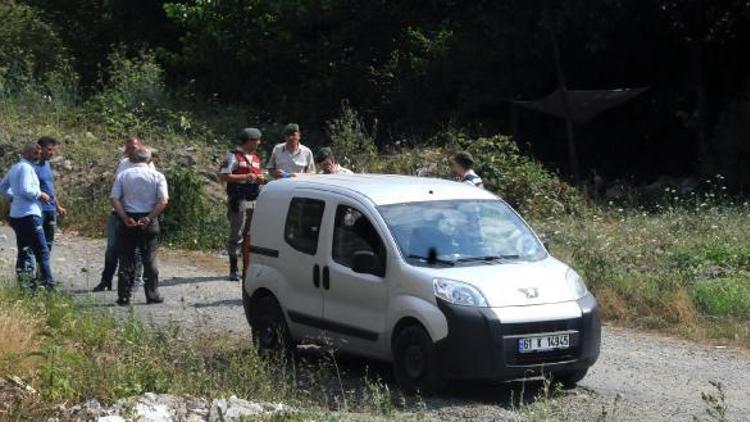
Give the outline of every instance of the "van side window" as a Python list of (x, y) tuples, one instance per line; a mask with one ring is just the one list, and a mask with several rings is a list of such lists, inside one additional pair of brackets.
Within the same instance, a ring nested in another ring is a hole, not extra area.
[(385, 268), (386, 254), (384, 245), (379, 235), (374, 227), (367, 218), (362, 213), (355, 209), (344, 205), (339, 205), (336, 212), (333, 242), (332, 249), (332, 257), (335, 262), (350, 268), (352, 267), (354, 252), (364, 251), (373, 252), (381, 263), (383, 269)]
[(317, 251), (320, 228), (326, 202), (318, 200), (306, 198), (293, 198), (290, 203), (285, 226), (284, 237), (287, 243), (295, 249), (306, 254), (315, 255)]

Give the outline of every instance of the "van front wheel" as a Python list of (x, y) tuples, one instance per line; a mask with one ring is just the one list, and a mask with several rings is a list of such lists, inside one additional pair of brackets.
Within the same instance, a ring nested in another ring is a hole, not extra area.
[(418, 393), (429, 395), (439, 392), (444, 387), (444, 381), (440, 375), (438, 358), (435, 346), (426, 330), (418, 325), (410, 325), (400, 330), (394, 338), (394, 368), (395, 376), (404, 393), (411, 395)]

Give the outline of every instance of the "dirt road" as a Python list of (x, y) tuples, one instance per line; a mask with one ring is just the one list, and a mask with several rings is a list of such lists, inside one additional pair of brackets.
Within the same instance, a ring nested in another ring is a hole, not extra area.
[[(618, 410), (618, 420), (670, 421), (691, 420), (693, 415), (702, 415), (705, 408), (700, 392), (712, 390), (709, 381), (721, 381), (725, 386), (732, 420), (750, 420), (750, 354), (729, 349), (709, 347), (659, 335), (606, 326), (604, 330), (601, 358), (578, 388), (563, 395), (557, 402), (570, 410), (574, 420), (600, 413), (603, 405), (610, 407), (618, 395), (622, 397)], [(134, 296), (135, 312), (146, 321), (162, 324), (172, 321), (196, 329), (221, 330), (250, 338), (243, 314), (239, 283), (225, 281), (225, 260), (215, 254), (174, 251), (162, 251), (160, 269), (162, 284), (161, 291), (166, 300), (162, 305), (146, 305), (141, 291)], [(125, 313), (126, 309), (114, 306), (115, 294), (111, 292), (91, 294), (90, 290), (98, 281), (102, 266), (104, 242), (63, 234), (56, 241), (53, 253), (53, 269), (62, 289), (116, 313)], [(515, 417), (509, 407), (511, 392), (519, 389), (519, 383), (496, 385), (461, 383), (452, 386), (442, 397), (425, 399), (426, 413), (432, 419), (502, 420)], [(0, 225), (0, 278), (12, 278), (15, 253), (14, 233), (5, 225)], [(351, 365), (351, 371), (356, 373), (358, 365)]]

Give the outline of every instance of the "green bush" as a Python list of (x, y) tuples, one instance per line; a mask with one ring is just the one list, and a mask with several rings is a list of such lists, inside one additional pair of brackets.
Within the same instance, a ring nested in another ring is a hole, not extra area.
[(91, 100), (91, 106), (101, 114), (107, 127), (119, 134), (128, 133), (143, 133), (164, 115), (164, 108), (169, 106), (167, 93), (164, 81), (164, 71), (156, 61), (155, 56), (147, 51), (135, 57), (128, 57), (121, 53), (116, 51), (109, 56), (108, 74), (109, 78), (102, 91)]
[(161, 228), (165, 240), (171, 244), (192, 249), (220, 249), (226, 240), (228, 229), (223, 205), (211, 204), (203, 191), (203, 182), (195, 172), (180, 168), (172, 168), (165, 172), (168, 184), (170, 196), (169, 204), (164, 214)]
[(338, 117), (327, 122), (327, 134), (331, 142), (331, 146), (338, 161), (342, 165), (356, 172), (368, 173), (372, 171), (373, 165), (377, 160), (377, 151), (375, 143), (377, 123), (372, 124), (372, 129), (368, 130), (364, 122), (353, 108), (346, 101), (342, 101), (341, 113)]
[(523, 154), (512, 139), (506, 136), (483, 137), (470, 139), (462, 135), (458, 135), (446, 146), (404, 148), (385, 156), (376, 157), (369, 168), (372, 172), (379, 173), (418, 175), (446, 178), (450, 176), (451, 158), (456, 150), (465, 150), (471, 153), (477, 161), (476, 170), (483, 180), (486, 188), (501, 196), (528, 218), (544, 218), (568, 214), (578, 214), (584, 211), (584, 203), (578, 191), (547, 169), (539, 162)]
[(707, 315), (722, 317), (733, 317), (743, 319), (750, 320), (750, 280), (746, 277), (733, 277), (701, 281), (696, 284), (690, 292), (700, 310)]
[(16, 94), (25, 89), (36, 80), (41, 80), (45, 74), (57, 70), (66, 60), (66, 52), (59, 38), (51, 26), (40, 17), (36, 11), (29, 6), (11, 1), (5, 0), (0, 3), (0, 19), (3, 23), (0, 27), (0, 97), (5, 98)]

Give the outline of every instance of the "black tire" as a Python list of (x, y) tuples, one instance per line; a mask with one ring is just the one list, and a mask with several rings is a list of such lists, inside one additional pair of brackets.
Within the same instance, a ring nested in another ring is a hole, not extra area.
[(423, 327), (415, 324), (403, 328), (396, 333), (393, 344), (394, 370), (396, 379), (405, 394), (410, 395), (418, 394), (429, 395), (435, 394), (443, 389), (445, 383), (440, 374), (439, 361), (435, 346), (429, 335)]
[(247, 318), (251, 326), (253, 343), (260, 354), (264, 355), (268, 355), (272, 353), (281, 353), (286, 354), (292, 351), (294, 347), (291, 340), (289, 329), (280, 306), (274, 297), (270, 296), (265, 296), (258, 298), (250, 298), (243, 290), (243, 302)]
[(552, 374), (552, 383), (559, 383), (563, 389), (571, 389), (576, 387), (578, 383), (587, 375), (588, 368), (578, 370), (570, 371), (565, 371)]

